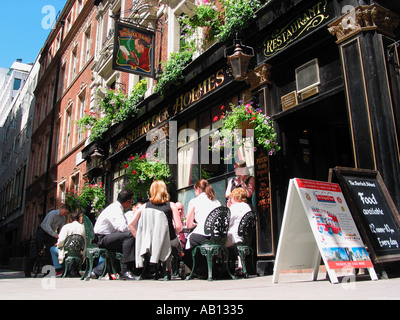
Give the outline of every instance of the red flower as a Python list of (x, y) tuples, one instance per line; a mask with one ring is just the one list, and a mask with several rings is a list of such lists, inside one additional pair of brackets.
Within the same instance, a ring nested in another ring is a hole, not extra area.
[(256, 119), (256, 117), (252, 117), (251, 120), (251, 121)]
[(124, 169), (128, 168), (129, 164), (125, 164), (124, 167)]
[(213, 118), (213, 122), (215, 122), (219, 120), (219, 118), (220, 117), (216, 116)]
[(128, 161), (133, 161), (134, 159), (133, 155), (132, 157), (131, 155), (128, 159)]
[(137, 174), (137, 171), (135, 170), (132, 171), (133, 174)]

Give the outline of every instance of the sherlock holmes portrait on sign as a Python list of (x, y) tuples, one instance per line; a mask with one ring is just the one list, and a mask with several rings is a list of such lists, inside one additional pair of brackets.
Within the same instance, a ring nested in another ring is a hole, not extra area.
[(113, 69), (136, 74), (148, 77), (154, 77), (154, 33), (147, 30), (142, 29), (119, 22), (116, 22), (115, 31), (114, 53), (113, 58)]

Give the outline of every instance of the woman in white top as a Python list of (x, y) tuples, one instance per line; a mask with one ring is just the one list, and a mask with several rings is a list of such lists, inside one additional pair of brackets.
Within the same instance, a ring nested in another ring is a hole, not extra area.
[[(239, 187), (235, 189), (231, 192), (229, 196), (229, 200), (230, 206), (229, 206), (231, 213), (230, 224), (228, 232), (228, 237), (226, 246), (229, 247), (233, 246), (241, 240), (238, 234), (238, 230), (241, 220), (245, 214), (252, 210), (250, 206), (246, 203), (247, 199), (247, 194), (245, 189)], [(237, 276), (242, 273), (242, 261), (238, 255), (238, 267), (235, 271)]]
[(238, 230), (241, 220), (245, 214), (251, 211), (251, 207), (246, 202), (246, 191), (242, 188), (236, 188), (231, 192), (230, 197), (230, 207), (231, 215), (227, 243), (227, 247), (231, 247), (240, 241), (242, 239), (238, 235)]
[(207, 180), (203, 179), (197, 182), (194, 186), (196, 197), (189, 202), (186, 223), (187, 228), (194, 230), (189, 234), (188, 239), (186, 243), (186, 249), (189, 249), (201, 244), (206, 240), (211, 237), (204, 234), (204, 225), (207, 217), (211, 211), (221, 205), (219, 201), (215, 199), (215, 192), (211, 185), (209, 184)]

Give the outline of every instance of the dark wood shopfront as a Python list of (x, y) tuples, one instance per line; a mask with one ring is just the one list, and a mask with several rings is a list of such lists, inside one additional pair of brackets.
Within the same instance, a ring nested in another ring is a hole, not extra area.
[[(113, 129), (100, 146), (103, 150), (113, 150), (115, 143), (149, 122), (153, 117), (161, 112), (166, 116), (157, 126), (164, 126), (170, 121), (177, 121), (177, 128), (192, 128), (199, 132), (203, 120), (208, 117), (210, 125), (214, 110), (230, 101), (237, 101), (244, 96), (256, 102), (261, 109), (275, 121), (282, 149), (277, 155), (269, 158), (257, 151), (255, 155), (255, 170), (258, 192), (255, 199), (257, 211), (257, 273), (271, 272), (278, 242), (289, 180), (294, 177), (328, 181), (329, 169), (336, 166), (355, 167), (380, 170), (392, 197), (400, 187), (398, 143), (399, 106), (398, 102), (399, 74), (394, 65), (385, 64), (386, 49), (382, 46), (392, 44), (397, 40), (382, 35), (378, 29), (369, 29), (355, 34), (344, 42), (338, 43), (338, 39), (329, 30), (331, 24), (344, 15), (343, 6), (348, 5), (359, 6), (356, 1), (325, 0), (321, 1), (272, 1), (258, 13), (257, 20), (241, 38), (245, 44), (255, 48), (256, 55), (251, 64), (252, 70), (266, 63), (270, 68), (269, 81), (255, 82), (238, 82), (229, 77), (223, 50), (231, 44), (219, 44), (212, 47), (188, 66), (184, 83), (167, 97), (159, 98), (152, 96), (143, 102), (140, 116)], [(117, 163), (125, 159), (132, 153), (146, 150), (150, 143), (145, 137), (146, 129), (143, 134), (131, 139), (127, 145), (112, 154), (106, 154), (105, 161), (110, 163), (99, 172), (111, 185)], [(187, 203), (194, 196), (193, 185), (201, 176), (202, 168), (198, 167), (197, 176), (179, 186), (179, 165), (171, 165), (175, 179), (172, 184), (175, 189), (174, 199)], [(296, 70), (309, 63), (317, 66), (318, 84), (302, 94), (297, 92)], [(220, 193), (225, 191), (227, 179), (233, 175), (232, 166), (227, 165), (223, 167), (212, 168), (210, 180), (216, 190)], [(198, 100), (189, 102), (190, 91), (214, 76), (221, 82)], [(290, 100), (289, 108), (283, 107), (282, 97), (294, 92), (298, 101)], [(366, 49), (375, 51), (376, 57), (367, 65), (363, 54)], [(92, 144), (85, 149), (84, 156), (88, 161), (96, 146)], [(379, 104), (383, 106), (378, 117), (372, 114)], [(274, 32), (285, 28), (287, 32), (279, 38)], [(377, 65), (380, 76), (374, 79), (375, 73), (371, 67)], [(311, 27), (307, 27), (305, 22), (317, 21)], [(365, 4), (365, 10), (373, 10), (370, 4)], [(380, 89), (376, 92), (379, 79), (387, 79), (380, 82)], [(394, 195), (394, 201), (398, 206), (400, 202)], [(299, 36), (288, 38), (297, 32)], [(396, 47), (394, 58), (398, 59)], [(224, 73), (224, 81), (219, 77)]]

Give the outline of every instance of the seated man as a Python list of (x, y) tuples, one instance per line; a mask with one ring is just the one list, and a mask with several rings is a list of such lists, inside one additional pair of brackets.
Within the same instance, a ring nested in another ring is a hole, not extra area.
[[(94, 227), (94, 231), (98, 239), (97, 243), (100, 248), (105, 248), (112, 252), (120, 252), (124, 255), (122, 261), (123, 267), (121, 271), (121, 279), (127, 280), (131, 280), (135, 279), (132, 273), (134, 267), (135, 257), (135, 239), (129, 228), (124, 212), (132, 206), (133, 193), (127, 190), (122, 190), (118, 195), (117, 200), (102, 211), (97, 220)], [(97, 277), (102, 274), (104, 263), (103, 263), (94, 268), (91, 277)]]

